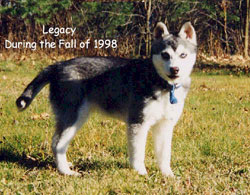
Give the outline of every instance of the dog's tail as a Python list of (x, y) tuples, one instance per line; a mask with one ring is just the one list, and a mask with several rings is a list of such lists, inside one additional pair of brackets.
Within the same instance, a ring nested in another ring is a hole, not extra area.
[(32, 101), (35, 97), (45, 85), (49, 83), (52, 77), (54, 66), (49, 66), (40, 72), (26, 88), (20, 97), (16, 100), (16, 104), (19, 110), (22, 111), (26, 109), (31, 103)]

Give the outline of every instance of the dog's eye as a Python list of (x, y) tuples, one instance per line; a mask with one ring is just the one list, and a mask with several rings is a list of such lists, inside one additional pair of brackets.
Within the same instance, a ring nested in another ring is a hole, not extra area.
[(181, 58), (185, 58), (187, 55), (188, 54), (182, 53), (180, 55)]
[(170, 58), (170, 56), (168, 52), (162, 52), (161, 55), (164, 60), (169, 60)]

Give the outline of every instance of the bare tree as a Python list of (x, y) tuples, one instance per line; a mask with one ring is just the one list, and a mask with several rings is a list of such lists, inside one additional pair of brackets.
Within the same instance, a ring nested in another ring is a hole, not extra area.
[(245, 33), (245, 42), (244, 51), (244, 55), (247, 59), (248, 58), (248, 54), (249, 40), (249, 11), (250, 13), (249, 4), (249, 0), (247, 0), (246, 3), (247, 3), (246, 10), (246, 18)]
[(146, 40), (145, 38), (146, 46), (146, 54), (147, 58), (149, 56), (151, 51), (150, 52), (151, 46), (151, 40), (150, 25), (150, 20), (152, 5), (152, 0), (149, 0), (145, 1), (145, 10), (147, 10), (147, 14), (146, 23), (147, 21), (146, 28)]
[(222, 0), (221, 7), (223, 8), (224, 16), (224, 30), (225, 36), (226, 48), (226, 52), (229, 53), (229, 44), (228, 39), (227, 24), (228, 26), (227, 21), (227, 10), (229, 5), (229, 1), (225, 0)]

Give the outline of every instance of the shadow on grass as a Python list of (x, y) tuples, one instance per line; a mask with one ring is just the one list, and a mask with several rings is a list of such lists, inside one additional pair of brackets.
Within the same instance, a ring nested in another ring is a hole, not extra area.
[(86, 159), (88, 160), (81, 160), (77, 162), (75, 167), (80, 171), (84, 172), (90, 170), (100, 170), (113, 168), (114, 169), (125, 169), (130, 167), (126, 161), (122, 162), (121, 160), (110, 160), (106, 161), (100, 160), (90, 160)]
[(53, 161), (53, 157), (51, 156), (49, 156), (45, 159), (40, 159), (33, 157), (30, 156), (24, 153), (21, 155), (20, 153), (5, 149), (6, 148), (1, 148), (0, 153), (0, 162), (4, 161), (7, 162), (16, 163), (23, 167), (27, 168), (28, 169), (38, 168), (39, 169), (45, 168), (50, 166), (55, 168), (56, 167), (54, 162)]
[[(0, 153), (0, 162), (5, 162), (16, 163), (23, 167), (27, 168), (28, 169), (32, 169), (36, 168), (38, 169), (42, 169), (50, 167), (56, 168), (53, 157), (49, 156), (45, 159), (41, 159), (33, 157), (30, 156), (24, 153), (21, 155), (17, 152), (11, 151), (13, 150), (8, 150), (4, 148), (1, 148)], [(86, 159), (88, 160), (80, 160), (76, 162), (74, 168), (76, 168), (80, 171), (84, 172), (90, 170), (97, 170), (115, 168), (119, 168), (120, 169), (129, 167), (128, 163), (119, 161), (117, 160), (114, 161), (110, 160), (106, 161), (100, 160), (92, 160)]]

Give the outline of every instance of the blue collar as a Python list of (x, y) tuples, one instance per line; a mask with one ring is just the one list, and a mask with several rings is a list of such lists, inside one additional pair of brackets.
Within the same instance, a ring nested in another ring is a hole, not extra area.
[(169, 83), (170, 87), (170, 102), (171, 104), (175, 104), (179, 102), (178, 101), (174, 94), (175, 89), (177, 89), (181, 87), (181, 84), (172, 84), (174, 85), (170, 84)]

